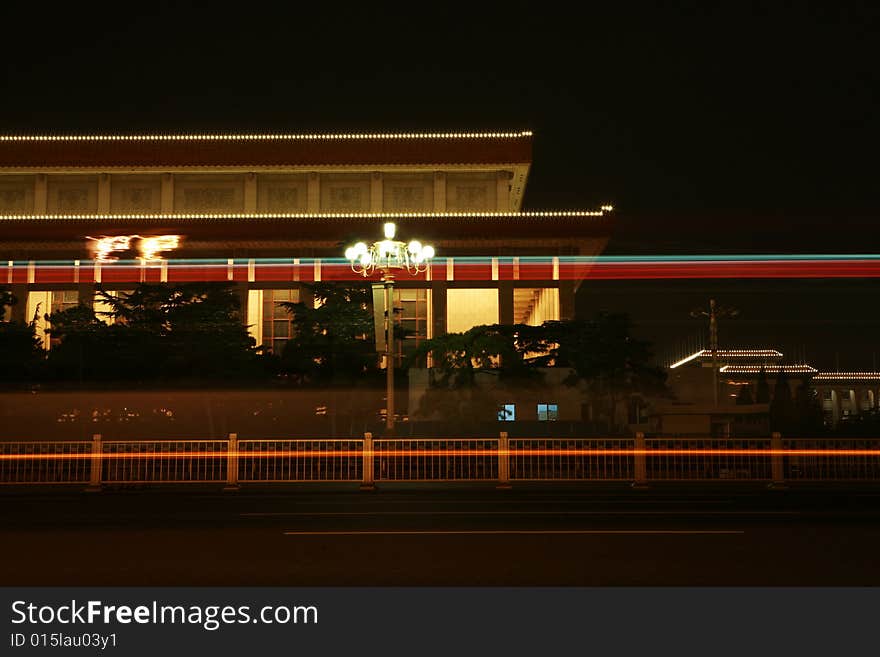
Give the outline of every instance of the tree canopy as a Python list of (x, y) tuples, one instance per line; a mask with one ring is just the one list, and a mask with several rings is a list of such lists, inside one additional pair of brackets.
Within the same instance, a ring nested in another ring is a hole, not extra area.
[(479, 375), (494, 376), (502, 383), (515, 383), (520, 386), (540, 384), (541, 375), (536, 368), (550, 366), (571, 368), (566, 384), (583, 387), (587, 399), (601, 409), (609, 430), (615, 430), (617, 404), (633, 393), (654, 394), (664, 390), (665, 372), (652, 364), (649, 344), (631, 336), (631, 322), (626, 315), (601, 313), (591, 320), (549, 321), (539, 326), (517, 325), (496, 325), (475, 327), (463, 333), (443, 335), (422, 344), (414, 357), (430, 354), (434, 367), (431, 392), (423, 397), (420, 411), (425, 414), (437, 407), (447, 416), (476, 417), (487, 419), (496, 411), (494, 401), (480, 384)]
[(7, 382), (16, 382), (32, 380), (38, 376), (42, 365), (43, 355), (41, 343), (36, 334), (36, 329), (33, 322), (27, 323), (8, 321), (6, 315), (8, 309), (17, 303), (17, 299), (8, 290), (0, 289), (0, 356), (0, 381)]
[(367, 285), (316, 283), (303, 286), (309, 302), (280, 302), (291, 316), (292, 334), (281, 355), (281, 370), (298, 381), (325, 384), (333, 382), (355, 383), (362, 376), (377, 371), (377, 357), (374, 334), (371, 288)]
[(261, 369), (254, 341), (241, 321), (238, 297), (229, 284), (144, 284), (138, 285), (133, 291), (114, 295), (100, 289), (98, 294), (109, 309), (98, 314), (91, 306), (81, 305), (47, 315), (50, 326), (48, 332), (56, 342), (49, 352), (47, 365), (51, 376), (58, 379), (167, 381), (245, 379), (258, 375)]

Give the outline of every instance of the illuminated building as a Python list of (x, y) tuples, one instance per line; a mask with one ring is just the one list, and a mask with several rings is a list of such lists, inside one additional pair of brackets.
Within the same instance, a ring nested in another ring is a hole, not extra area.
[[(771, 400), (780, 373), (784, 372), (792, 397), (797, 396), (797, 390), (804, 382), (817, 393), (826, 424), (835, 429), (840, 423), (864, 413), (880, 411), (880, 371), (822, 371), (808, 364), (783, 364), (784, 354), (776, 349), (719, 349), (717, 356), (719, 371), (721, 410), (714, 414), (726, 417), (728, 423), (736, 414), (754, 413), (755, 409), (736, 408), (736, 402), (743, 386), (749, 386), (752, 399), (756, 401), (756, 383), (763, 370)], [(687, 404), (705, 408), (701, 415), (710, 415), (712, 358), (710, 350), (699, 350), (670, 365), (668, 382), (679, 402), (677, 410), (683, 414)], [(672, 406), (667, 405), (663, 413), (674, 413)]]
[(560, 257), (600, 254), (610, 233), (610, 206), (584, 211), (521, 212), (532, 157), (531, 132), (505, 133), (248, 135), (162, 135), (0, 136), (0, 281), (23, 302), (13, 308), (18, 320), (81, 302), (92, 303), (96, 284), (117, 292), (142, 281), (232, 281), (241, 295), (244, 319), (258, 343), (279, 350), (290, 334), (290, 319), (276, 303), (301, 299), (303, 283), (354, 279), (339, 247), (372, 234), (384, 221), (395, 221), (403, 233), (431, 242), (438, 252), (429, 271), (397, 285), (396, 303), (411, 342), (485, 323), (536, 323), (573, 316), (575, 292), (584, 271), (572, 271)]

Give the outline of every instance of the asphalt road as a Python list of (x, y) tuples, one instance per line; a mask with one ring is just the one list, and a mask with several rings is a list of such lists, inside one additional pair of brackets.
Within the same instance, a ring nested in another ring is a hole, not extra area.
[(415, 487), (362, 492), (355, 489), (302, 487), (224, 493), (209, 489), (130, 489), (87, 494), (76, 491), (0, 490), (0, 581), (4, 585), (562, 585), (797, 585), (880, 585), (880, 489), (765, 490), (757, 486), (634, 490), (621, 486), (559, 488), (520, 486), (508, 491), (485, 487)]

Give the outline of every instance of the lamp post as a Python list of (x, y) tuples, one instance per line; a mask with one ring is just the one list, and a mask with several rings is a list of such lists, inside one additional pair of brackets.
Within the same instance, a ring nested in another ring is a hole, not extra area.
[(385, 223), (383, 227), (384, 239), (376, 242), (369, 246), (361, 241), (346, 249), (345, 256), (350, 262), (353, 271), (366, 277), (379, 272), (384, 286), (384, 312), (386, 379), (386, 429), (393, 434), (395, 425), (394, 394), (394, 346), (393, 287), (396, 270), (405, 270), (413, 276), (426, 271), (435, 253), (433, 246), (421, 244), (417, 239), (407, 243), (395, 239), (397, 226), (393, 223)]
[(696, 318), (701, 316), (709, 318), (710, 347), (712, 360), (713, 382), (713, 404), (717, 409), (718, 403), (718, 364), (717, 360), (718, 346), (717, 321), (719, 317), (723, 318), (728, 317), (736, 317), (739, 311), (737, 309), (725, 307), (717, 307), (715, 299), (710, 299), (708, 312), (699, 308), (691, 311), (691, 316)]

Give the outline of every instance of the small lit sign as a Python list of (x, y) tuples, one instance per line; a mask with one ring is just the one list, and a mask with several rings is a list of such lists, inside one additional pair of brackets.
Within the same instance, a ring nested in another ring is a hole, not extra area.
[[(177, 249), (180, 245), (181, 236), (175, 235), (142, 236), (137, 235), (88, 237), (95, 255), (95, 259), (99, 261), (110, 261), (119, 259), (111, 254), (129, 251), (136, 248), (142, 260), (155, 260), (162, 259), (161, 253)], [(131, 246), (136, 241), (136, 247)]]

